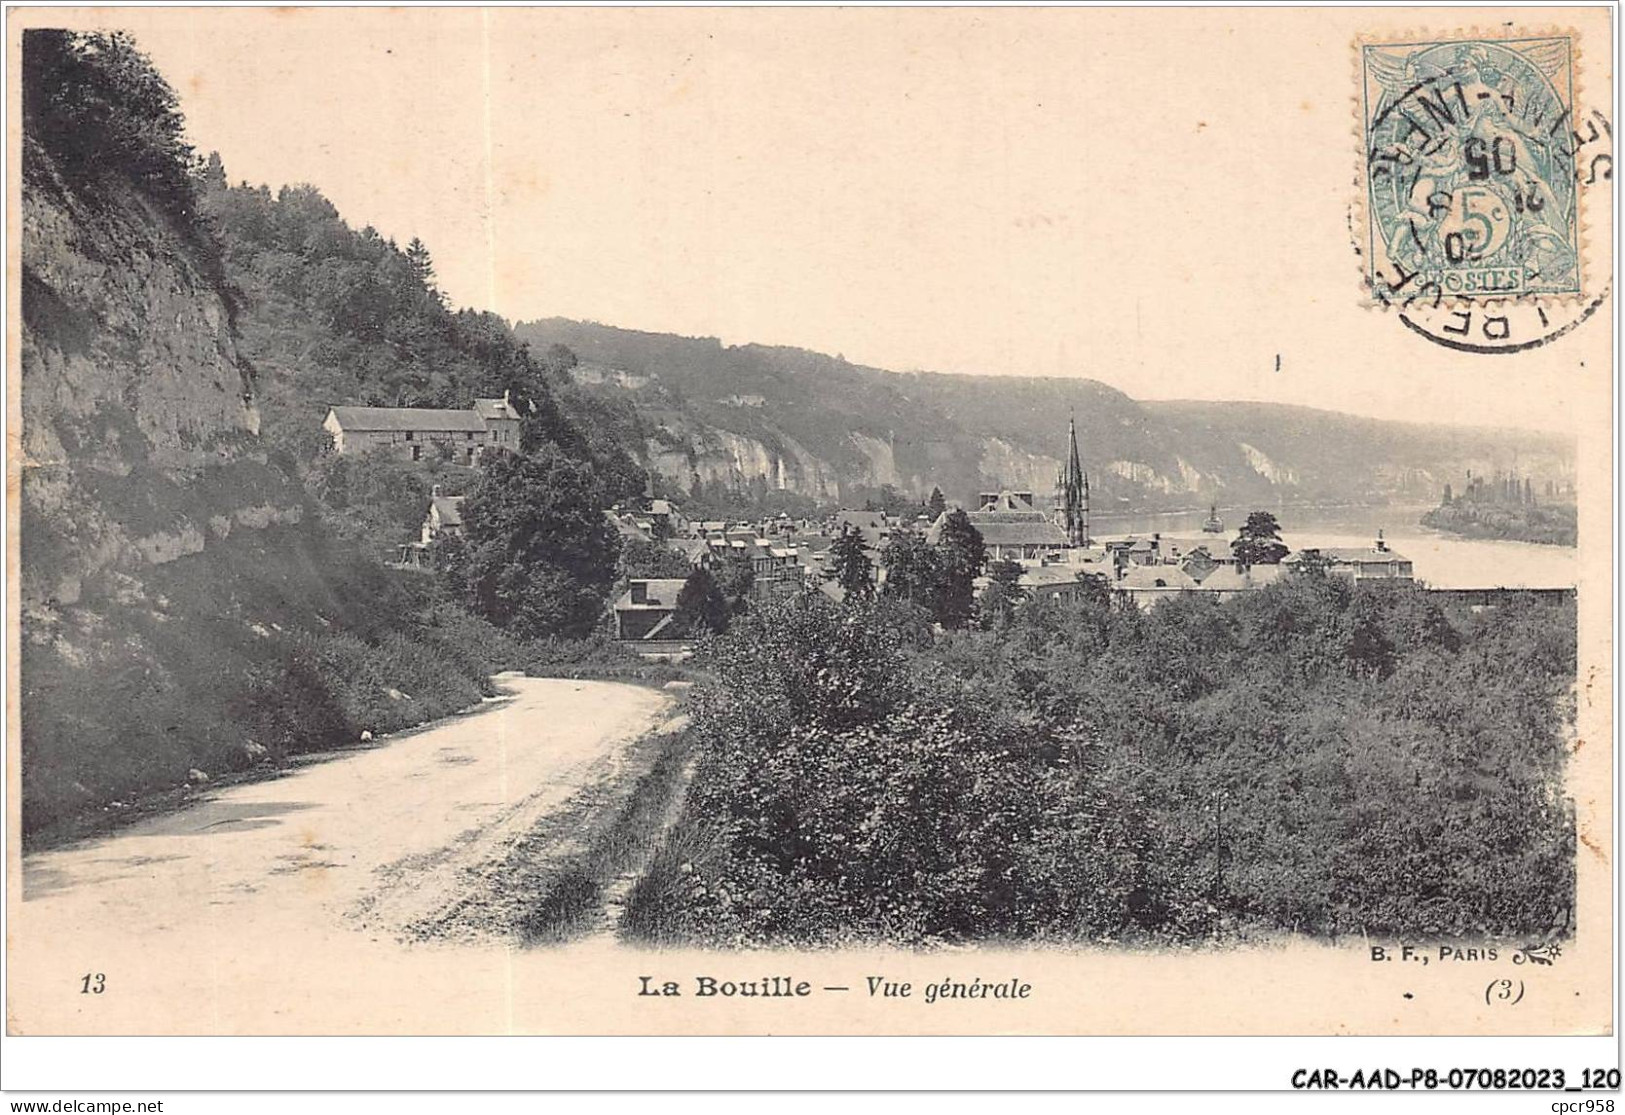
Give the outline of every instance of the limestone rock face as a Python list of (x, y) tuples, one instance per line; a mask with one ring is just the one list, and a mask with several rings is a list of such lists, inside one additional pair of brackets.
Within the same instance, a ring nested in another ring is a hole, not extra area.
[(259, 527), (300, 517), (300, 499), (287, 479), (267, 465), (260, 447), (251, 371), (236, 351), (230, 307), (199, 246), (135, 190), (103, 187), (92, 194), (63, 179), (48, 156), (30, 141), (22, 201), (21, 439), (20, 446), (24, 608), (31, 612), (73, 604), (113, 571), (139, 576), (140, 568), (194, 554), (222, 535), (210, 522)]

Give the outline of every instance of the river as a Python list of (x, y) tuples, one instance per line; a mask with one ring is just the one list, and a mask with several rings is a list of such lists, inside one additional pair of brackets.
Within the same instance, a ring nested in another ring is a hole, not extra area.
[[(1466, 539), (1420, 526), (1419, 521), (1427, 506), (1392, 505), (1377, 507), (1267, 507), (1281, 525), (1283, 542), (1294, 550), (1309, 547), (1351, 547), (1372, 545), (1379, 529), (1392, 550), (1412, 561), (1416, 579), (1438, 588), (1565, 588), (1577, 585), (1577, 548), (1519, 542)], [(1221, 507), (1217, 510), (1226, 527), (1222, 536), (1202, 533), (1205, 511), (1146, 514), (1094, 513), (1090, 529), (1097, 539), (1158, 533), (1183, 549), (1199, 543), (1226, 550), (1252, 507)]]

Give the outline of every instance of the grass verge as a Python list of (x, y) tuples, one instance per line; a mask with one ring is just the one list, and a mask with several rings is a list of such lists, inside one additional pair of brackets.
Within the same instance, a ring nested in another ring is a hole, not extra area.
[(647, 737), (660, 750), (618, 809), (603, 811), (595, 828), (586, 833), (583, 849), (563, 863), (519, 925), (520, 938), (526, 945), (559, 943), (583, 932), (599, 916), (612, 889), (625, 873), (638, 870), (661, 844), (678, 809), (688, 780), (692, 741), (687, 729)]

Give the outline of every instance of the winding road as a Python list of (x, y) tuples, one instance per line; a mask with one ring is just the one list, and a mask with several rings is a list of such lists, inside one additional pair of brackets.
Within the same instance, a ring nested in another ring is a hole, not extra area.
[[(402, 942), (465, 943), (482, 935), (449, 914), (503, 883), (494, 877), (515, 843), (582, 792), (615, 783), (635, 739), (670, 719), (670, 698), (648, 688), (605, 682), (504, 677), (504, 695), (476, 711), (308, 765), (286, 776), (212, 791), (184, 809), (138, 822), (110, 836), (23, 857), (22, 900), (11, 905), (12, 1018), (26, 1030), (41, 1032), (21, 1006), (38, 997), (83, 1009), (104, 1007), (90, 996), (61, 994), (82, 975), (105, 974), (108, 991), (162, 978), (166, 965), (183, 965), (188, 979), (223, 980), (197, 965), (290, 965), (321, 969), (362, 948), (368, 956), (402, 953)], [(437, 924), (458, 924), (460, 932), (443, 936), (423, 930)]]

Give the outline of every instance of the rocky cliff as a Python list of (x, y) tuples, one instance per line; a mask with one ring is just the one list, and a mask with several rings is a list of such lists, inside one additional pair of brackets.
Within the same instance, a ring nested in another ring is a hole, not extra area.
[(21, 457), (24, 560), (22, 604), (37, 618), (80, 601), (88, 586), (190, 553), (239, 526), (256, 528), (300, 519), (300, 500), (285, 476), (268, 466), (256, 443), (258, 420), (251, 374), (237, 353), (230, 326), (231, 308), (179, 230), (136, 190), (100, 189), (93, 196), (68, 184), (51, 154), (27, 138), (22, 212)]
[[(175, 680), (140, 629), (165, 623), (177, 610), (174, 570), (158, 570), (199, 556), (234, 534), (298, 524), (304, 513), (297, 486), (267, 462), (258, 444), (252, 377), (236, 350), (231, 327), (232, 308), (185, 225), (179, 224), (132, 183), (71, 176), (33, 135), (25, 136), (22, 208), (21, 430), (13, 451), (20, 476), (20, 609), (24, 642), (25, 764), (42, 775), (24, 789), (31, 801), (96, 794), (66, 761), (53, 751), (66, 700), (89, 706), (103, 667), (139, 670), (148, 693), (162, 691)], [(79, 707), (72, 715), (84, 729), (128, 709)]]

